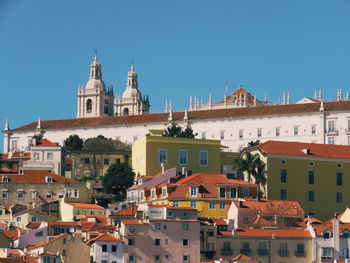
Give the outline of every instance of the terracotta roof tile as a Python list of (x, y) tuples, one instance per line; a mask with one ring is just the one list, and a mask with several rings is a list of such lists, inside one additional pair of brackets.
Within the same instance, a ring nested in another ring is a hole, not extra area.
[[(350, 146), (340, 145), (323, 144), (309, 143), (291, 142), (277, 141), (268, 141), (258, 146), (250, 148), (251, 149), (258, 148), (263, 154), (282, 155), (300, 156), (315, 157), (331, 158), (342, 159), (350, 159)], [(310, 149), (310, 154), (305, 154), (302, 150), (305, 149)]]
[[(47, 171), (43, 171), (37, 170), (39, 171), (32, 170), (28, 170), (23, 172), (25, 173), (23, 174), (9, 174), (5, 175), (9, 178), (9, 181), (20, 182), (25, 182), (30, 183), (28, 182), (35, 183), (46, 183), (46, 178), (47, 176), (51, 176), (53, 180), (53, 183), (57, 182), (62, 183), (68, 183), (75, 182), (74, 180), (64, 177)], [(4, 175), (0, 175), (2, 182), (2, 179)]]
[(138, 225), (143, 224), (141, 223), (137, 220), (122, 220), (121, 222), (125, 225)]
[(92, 242), (98, 241), (111, 242), (122, 242), (122, 240), (108, 233), (104, 233), (102, 234), (101, 234), (93, 238), (88, 241), (89, 243)]
[[(190, 111), (188, 113), (188, 118), (193, 121), (209, 119), (234, 118), (275, 115), (291, 114), (295, 114), (299, 113), (306, 114), (313, 112), (319, 112), (320, 103), (304, 103), (302, 104), (274, 105), (265, 106), (247, 107), (222, 109)], [(151, 123), (167, 123), (168, 119), (168, 113), (153, 113), (155, 114), (150, 114), (127, 116), (115, 116), (92, 118), (63, 119), (61, 120), (43, 120), (41, 123), (43, 129), (59, 129), (80, 128), (106, 126), (112, 126)], [(325, 110), (335, 111), (346, 110), (350, 110), (350, 101), (338, 101), (334, 102), (324, 102), (324, 106)], [(37, 126), (37, 121), (33, 122), (12, 130), (14, 131), (34, 131)], [(184, 112), (173, 112), (173, 121), (183, 121)]]
[(20, 236), (20, 232), (16, 229), (14, 230), (4, 230), (4, 232), (5, 236), (12, 239), (16, 239)]
[[(272, 237), (273, 235), (276, 237), (296, 237), (307, 238), (312, 236), (308, 230), (300, 229), (239, 229), (235, 232), (237, 236), (256, 237)], [(233, 234), (230, 231), (231, 235)]]
[(45, 246), (48, 244), (53, 242), (61, 238), (62, 237), (68, 235), (65, 233), (61, 233), (63, 234), (60, 234), (49, 239), (49, 240), (36, 245), (28, 247), (28, 249), (32, 250), (33, 249)]
[(113, 216), (134, 216), (136, 215), (138, 206), (130, 206), (121, 210), (111, 214)]
[(70, 221), (66, 222), (68, 221), (63, 222), (65, 221), (50, 221), (52, 222), (47, 222), (48, 224), (48, 226), (79, 226), (79, 223), (74, 221), (68, 222)]
[(35, 146), (38, 147), (55, 147), (59, 146), (55, 143), (54, 143), (47, 139), (43, 139), (38, 141), (37, 142)]
[(240, 254), (235, 257), (231, 259), (231, 261), (244, 260), (252, 260), (252, 258), (248, 256), (241, 254)]
[(74, 207), (74, 208), (87, 209), (93, 209), (104, 210), (104, 208), (95, 204), (83, 203), (74, 203), (68, 202), (70, 203), (65, 203), (68, 204)]
[(42, 222), (29, 222), (31, 223), (27, 224), (26, 228), (36, 229), (39, 228)]

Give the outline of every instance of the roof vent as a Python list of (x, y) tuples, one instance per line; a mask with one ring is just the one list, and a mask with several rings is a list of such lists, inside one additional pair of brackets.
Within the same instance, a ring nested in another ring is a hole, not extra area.
[(311, 153), (311, 149), (303, 149), (301, 150), (302, 152), (303, 153), (307, 155), (310, 155)]

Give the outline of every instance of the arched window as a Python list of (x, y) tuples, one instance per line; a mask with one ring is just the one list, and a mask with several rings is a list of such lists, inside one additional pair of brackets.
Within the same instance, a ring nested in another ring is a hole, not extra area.
[(128, 108), (124, 108), (123, 111), (123, 116), (128, 116), (129, 114), (129, 109)]
[(104, 112), (105, 114), (109, 114), (109, 105), (108, 100), (105, 100), (104, 103)]
[(88, 99), (86, 103), (86, 108), (88, 113), (90, 113), (92, 110), (92, 100), (90, 99)]

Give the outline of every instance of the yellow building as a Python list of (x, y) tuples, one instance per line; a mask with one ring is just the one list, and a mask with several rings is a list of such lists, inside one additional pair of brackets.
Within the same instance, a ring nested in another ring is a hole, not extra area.
[(310, 214), (322, 220), (332, 217), (334, 213), (344, 211), (346, 207), (350, 205), (350, 146), (306, 143), (274, 141), (269, 141), (257, 146), (245, 149), (253, 154), (258, 153), (261, 159), (266, 165), (266, 174), (267, 178), (266, 189), (266, 197), (269, 199), (294, 200), (298, 201), (304, 209), (306, 214)]
[(105, 213), (104, 208), (95, 204), (81, 203), (71, 203), (65, 202), (62, 198), (60, 201), (60, 206), (61, 220), (64, 221), (73, 221), (76, 217), (88, 215), (104, 215)]
[(221, 168), (220, 161), (220, 140), (210, 140), (186, 138), (178, 138), (162, 136), (162, 130), (150, 130), (150, 134), (136, 140), (132, 148), (132, 165), (136, 175), (141, 176), (146, 175), (153, 176), (162, 171), (162, 164), (166, 169), (176, 167), (177, 171), (181, 171), (184, 167), (187, 171), (191, 171), (194, 173), (220, 173)]
[(199, 211), (201, 216), (217, 218), (227, 218), (227, 212), (233, 199), (240, 197), (254, 197), (257, 195), (258, 187), (257, 185), (234, 179), (227, 179), (225, 175), (221, 174), (214, 174), (200, 173), (187, 176), (188, 177), (181, 175), (175, 178), (171, 178), (170, 180), (151, 187), (146, 187), (139, 190), (138, 193), (139, 203), (150, 203), (156, 205), (168, 205), (176, 207), (190, 207), (195, 208)]

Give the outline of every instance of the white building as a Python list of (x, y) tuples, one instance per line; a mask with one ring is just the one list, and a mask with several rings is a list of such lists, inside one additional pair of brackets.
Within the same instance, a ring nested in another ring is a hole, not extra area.
[(232, 151), (237, 151), (246, 146), (248, 142), (258, 140), (263, 142), (268, 140), (293, 141), (349, 145), (350, 141), (350, 103), (348, 94), (344, 99), (339, 89), (336, 101), (324, 101), (321, 94), (316, 94), (315, 99), (304, 98), (292, 105), (289, 93), (283, 96), (282, 102), (273, 104), (266, 99), (262, 102), (247, 92), (241, 87), (230, 95), (224, 97), (224, 101), (214, 102), (210, 98), (207, 104), (199, 104), (199, 99), (190, 100), (189, 111), (179, 112), (173, 112), (171, 104), (166, 104), (166, 109), (164, 113), (144, 114), (149, 112), (149, 102), (148, 97), (143, 97), (138, 89), (137, 74), (132, 66), (128, 74), (126, 89), (122, 97), (116, 99), (113, 104), (114, 95), (111, 89), (107, 90), (102, 79), (101, 63), (95, 58), (91, 65), (89, 80), (84, 88), (79, 87), (78, 98), (78, 113), (76, 119), (50, 120), (35, 122), (11, 130), (7, 122), (3, 131), (4, 135), (4, 153), (16, 150), (24, 150), (29, 146), (30, 140), (38, 131), (38, 126), (47, 139), (63, 144), (63, 141), (71, 135), (76, 134), (85, 139), (100, 135), (130, 143), (134, 142), (138, 137), (146, 135), (150, 129), (163, 129), (173, 121), (184, 126), (190, 124), (198, 138), (209, 139), (218, 139)]

